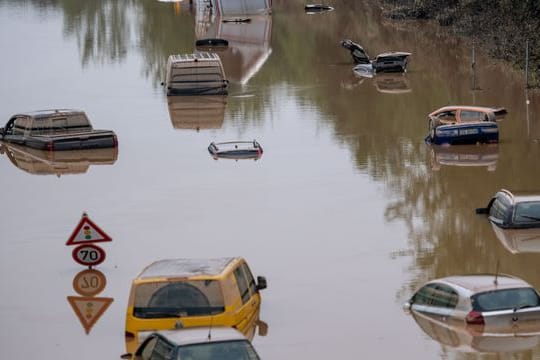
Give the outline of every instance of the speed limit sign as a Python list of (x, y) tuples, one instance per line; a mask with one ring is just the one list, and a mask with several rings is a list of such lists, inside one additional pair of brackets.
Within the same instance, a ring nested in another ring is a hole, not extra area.
[(84, 266), (89, 266), (89, 267), (97, 265), (101, 263), (105, 260), (106, 255), (104, 250), (98, 246), (93, 244), (84, 244), (77, 247), (73, 250), (72, 255), (73, 259), (78, 263)]

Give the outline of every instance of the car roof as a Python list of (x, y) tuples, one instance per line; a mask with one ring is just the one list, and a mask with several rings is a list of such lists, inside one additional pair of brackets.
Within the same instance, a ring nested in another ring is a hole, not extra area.
[(189, 259), (185, 258), (175, 259), (167, 259), (155, 261), (142, 270), (142, 272), (138, 275), (137, 279), (160, 278), (169, 278), (188, 277), (205, 276), (209, 277), (214, 276), (218, 276), (223, 273), (227, 266), (240, 258), (228, 257), (226, 258), (200, 259)]
[(448, 106), (445, 106), (438, 109), (433, 112), (429, 115), (437, 113), (441, 111), (458, 110), (458, 109), (471, 111), (488, 112), (494, 112), (500, 108), (481, 106), (477, 106), (457, 105), (452, 105)]
[(441, 282), (460, 287), (472, 294), (488, 291), (512, 288), (527, 287), (533, 287), (523, 280), (509, 275), (501, 274), (496, 275), (497, 280), (495, 283), (495, 274), (477, 274), (475, 275), (469, 275), (451, 276), (431, 281), (434, 282)]
[(219, 327), (196, 327), (173, 330), (167, 330), (157, 331), (156, 333), (164, 337), (170, 342), (179, 346), (212, 342), (233, 341), (241, 341), (246, 340), (246, 337), (239, 331), (231, 327), (217, 326)]
[(46, 118), (50, 117), (52, 115), (57, 115), (64, 114), (62, 115), (72, 114), (76, 114), (85, 113), (81, 110), (73, 109), (47, 109), (45, 110), (39, 110), (21, 113), (14, 115), (15, 116), (29, 116), (35, 118), (35, 119)]
[(538, 193), (520, 191), (522, 192), (513, 192), (506, 189), (502, 189), (497, 193), (503, 193), (508, 196), (511, 200), (511, 201), (515, 203), (533, 201), (540, 201), (540, 194)]

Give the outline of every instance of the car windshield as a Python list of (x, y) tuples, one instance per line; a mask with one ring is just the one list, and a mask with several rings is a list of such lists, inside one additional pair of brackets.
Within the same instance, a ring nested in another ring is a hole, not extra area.
[(516, 204), (514, 214), (514, 222), (517, 223), (524, 223), (522, 224), (529, 223), (540, 222), (540, 202), (524, 202)]
[(134, 317), (145, 318), (160, 318), (193, 316), (202, 316), (218, 314), (224, 311), (224, 302), (222, 292), (218, 281), (214, 280), (194, 280), (190, 281), (158, 282), (139, 284), (135, 289), (134, 312)]
[(247, 340), (243, 340), (239, 341), (211, 342), (180, 347), (178, 353), (177, 360), (186, 360), (190, 359), (207, 360), (258, 360), (259, 358), (254, 349)]
[(515, 288), (513, 289), (506, 289), (490, 291), (474, 295), (471, 297), (473, 308), (478, 311), (514, 310), (523, 308), (540, 306), (540, 300), (538, 295), (533, 288)]

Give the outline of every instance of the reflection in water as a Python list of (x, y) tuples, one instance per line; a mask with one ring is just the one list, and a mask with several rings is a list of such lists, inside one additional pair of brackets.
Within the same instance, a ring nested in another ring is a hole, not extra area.
[(118, 155), (118, 148), (107, 148), (78, 150), (58, 151), (46, 151), (13, 144), (0, 144), (0, 153), (4, 153), (13, 165), (26, 172), (36, 175), (55, 175), (59, 177), (62, 175), (77, 174), (82, 174), (86, 173), (91, 165), (112, 165), (116, 162)]
[(410, 87), (408, 79), (404, 73), (383, 73), (377, 74), (374, 78), (374, 84), (377, 90), (382, 93), (397, 94), (409, 93), (413, 90)]
[(191, 129), (199, 131), (201, 129), (218, 129), (222, 127), (224, 119), (226, 103), (227, 103), (226, 96), (216, 95), (208, 95), (204, 96), (168, 96), (167, 98), (169, 113), (172, 124), (175, 129)]
[(523, 351), (535, 348), (540, 342), (540, 323), (534, 325), (529, 327), (525, 330), (516, 329), (511, 332), (502, 334), (483, 334), (472, 329), (466, 328), (463, 322), (459, 323), (437, 319), (433, 317), (413, 312), (411, 315), (422, 330), (431, 338), (441, 344), (443, 348), (443, 352), (447, 352), (446, 346), (461, 352), (484, 353), (511, 352)]
[(67, 296), (67, 300), (88, 336), (92, 328), (98, 321), (115, 299), (107, 297), (95, 297), (103, 291), (106, 285), (106, 277), (101, 271), (94, 269), (87, 269), (76, 274), (73, 280), (73, 288), (80, 296)]
[(513, 254), (524, 253), (540, 253), (540, 228), (518, 229), (503, 229), (490, 222), (494, 233), (504, 247)]
[(440, 170), (441, 166), (486, 167), (488, 171), (492, 171), (496, 170), (498, 158), (499, 158), (499, 144), (488, 144), (479, 146), (475, 145), (462, 145), (456, 146), (434, 145), (430, 145), (430, 157), (431, 169), (436, 171)]
[(251, 15), (248, 22), (224, 22), (224, 17), (212, 17), (210, 23), (204, 23), (209, 18), (201, 18), (197, 20), (197, 28), (200, 32), (196, 34), (199, 39), (208, 38), (216, 38), (228, 40), (228, 47), (219, 51), (219, 55), (223, 63), (227, 77), (230, 81), (241, 84), (245, 84), (256, 74), (266, 61), (271, 53), (271, 49), (270, 45), (271, 35), (272, 19), (270, 15)]

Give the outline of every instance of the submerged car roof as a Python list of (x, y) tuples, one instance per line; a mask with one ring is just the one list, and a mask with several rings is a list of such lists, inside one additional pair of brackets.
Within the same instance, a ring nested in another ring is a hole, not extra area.
[(230, 258), (198, 259), (167, 259), (156, 261), (147, 266), (138, 276), (137, 279), (160, 278), (176, 278), (180, 277), (213, 276), (219, 276), (226, 268), (226, 267), (239, 258), (228, 257)]
[(59, 115), (78, 114), (85, 113), (81, 110), (73, 109), (48, 109), (44, 110), (40, 110), (21, 113), (19, 113), (13, 116), (29, 116), (35, 118), (33, 119), (47, 118), (53, 115)]
[[(448, 284), (458, 286), (468, 291), (472, 294), (488, 291), (512, 288), (527, 287), (531, 287), (531, 285), (521, 279), (509, 275), (501, 274), (496, 275), (494, 274), (480, 274), (476, 275), (471, 275), (451, 276), (434, 280), (432, 282), (444, 282)], [(495, 277), (497, 280), (495, 283)]]
[(247, 340), (245, 336), (237, 330), (231, 327), (218, 326), (216, 327), (200, 327), (186, 328), (175, 330), (169, 330), (157, 331), (156, 333), (164, 337), (172, 343), (180, 346), (187, 345), (214, 342)]
[(448, 105), (450, 106), (445, 106), (440, 108), (436, 110), (429, 114), (431, 115), (441, 111), (456, 110), (460, 109), (463, 110), (473, 111), (486, 112), (497, 112), (506, 111), (504, 108), (500, 107), (477, 106), (464, 105)]
[(526, 191), (513, 192), (506, 189), (502, 189), (497, 192), (499, 193), (503, 193), (507, 195), (514, 203), (522, 202), (535, 201), (540, 201), (540, 194), (536, 192), (524, 192)]

